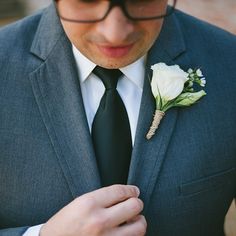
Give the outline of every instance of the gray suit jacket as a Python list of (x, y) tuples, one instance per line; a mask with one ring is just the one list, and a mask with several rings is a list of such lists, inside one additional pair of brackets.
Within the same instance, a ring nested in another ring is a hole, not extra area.
[[(138, 185), (141, 190), (141, 197), (145, 205), (144, 211), (148, 224), (148, 235), (178, 236), (223, 235), (223, 227), (224, 217), (232, 200), (236, 195), (236, 74), (235, 66), (236, 56), (236, 38), (232, 35), (177, 11), (172, 16), (166, 19), (160, 36), (148, 54), (147, 69), (143, 95), (129, 174), (128, 183)], [(53, 5), (44, 11), (0, 30), (0, 236), (19, 236), (30, 226), (43, 223), (64, 206), (78, 196), (100, 187), (100, 180), (83, 104), (78, 77), (70, 43), (62, 28)], [(206, 96), (198, 103), (188, 108), (172, 109), (168, 111), (155, 136), (149, 141), (144, 138), (151, 123), (155, 107), (148, 79), (150, 65), (163, 61), (168, 64), (178, 64), (184, 69), (200, 67), (207, 79)]]

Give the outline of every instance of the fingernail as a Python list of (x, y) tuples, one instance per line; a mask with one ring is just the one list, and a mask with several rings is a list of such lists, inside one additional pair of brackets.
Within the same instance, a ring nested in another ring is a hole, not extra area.
[(136, 186), (135, 185), (135, 190), (138, 197), (140, 195), (140, 191), (138, 187)]

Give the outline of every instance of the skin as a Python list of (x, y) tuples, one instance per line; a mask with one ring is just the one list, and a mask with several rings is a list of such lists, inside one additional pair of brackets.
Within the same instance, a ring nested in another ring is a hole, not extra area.
[[(142, 236), (146, 234), (147, 223), (144, 217), (141, 213), (143, 209), (143, 203), (139, 198), (139, 191), (137, 187), (128, 185), (112, 185), (83, 195), (77, 198), (67, 205), (57, 213), (43, 225), (40, 232), (40, 236), (114, 236)], [(96, 64), (106, 68), (120, 68), (129, 65), (147, 53), (159, 35), (162, 26), (163, 20), (141, 21), (131, 21), (125, 17), (123, 13), (119, 7), (114, 7), (104, 21), (93, 23), (74, 23), (61, 20), (62, 24), (69, 39), (80, 51), (84, 55)], [(59, 1), (58, 6), (59, 10), (62, 15), (66, 15), (66, 10), (65, 1)], [(163, 5), (163, 9), (166, 9), (167, 1)]]
[[(103, 21), (95, 23), (73, 23), (62, 20), (62, 24), (67, 35), (71, 42), (78, 48), (81, 53), (96, 64), (106, 68), (120, 68), (129, 65), (147, 53), (150, 48), (159, 35), (163, 22), (163, 20), (137, 21), (132, 21), (125, 17), (119, 6), (113, 7), (108, 16)], [(62, 15), (68, 15), (67, 10), (65, 9), (63, 1), (58, 1), (58, 9)], [(166, 9), (167, 1), (163, 1), (161, 8)]]
[(140, 213), (143, 208), (143, 203), (139, 198), (138, 200), (139, 192), (138, 187), (126, 185), (115, 185), (99, 189), (81, 196), (76, 199), (62, 209), (49, 220), (41, 229), (40, 236), (108, 236), (135, 236), (133, 235), (141, 236), (145, 235), (147, 225), (144, 217)]

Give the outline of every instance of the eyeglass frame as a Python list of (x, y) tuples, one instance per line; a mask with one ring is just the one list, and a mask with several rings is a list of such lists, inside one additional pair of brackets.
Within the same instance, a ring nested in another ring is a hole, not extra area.
[[(63, 20), (76, 23), (94, 23), (103, 21), (108, 15), (112, 9), (113, 7), (118, 6), (120, 7), (123, 13), (129, 20), (136, 21), (144, 21), (161, 19), (169, 16), (175, 11), (176, 3), (177, 5), (177, 0), (173, 0), (173, 6), (171, 6), (169, 12), (159, 16), (147, 17), (144, 18), (140, 17), (134, 17), (130, 16), (125, 6), (125, 0), (109, 0), (110, 4), (108, 9), (106, 13), (101, 19), (95, 20), (80, 20), (70, 19), (66, 17), (63, 17), (58, 10), (58, 14), (62, 20)], [(55, 0), (55, 2), (61, 1), (59, 0)]]

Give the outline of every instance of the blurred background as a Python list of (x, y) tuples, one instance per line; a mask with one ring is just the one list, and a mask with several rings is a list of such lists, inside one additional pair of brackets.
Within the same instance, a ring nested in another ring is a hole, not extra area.
[(51, 0), (0, 0), (0, 26), (10, 23), (27, 15), (31, 14), (37, 10), (46, 6), (50, 4)]
[[(177, 7), (178, 8), (197, 17), (216, 25), (229, 31), (236, 34), (236, 0), (178, 0)], [(43, 8), (50, 4), (51, 0), (0, 0), (0, 27), (15, 21), (27, 15), (32, 14), (39, 9)], [(225, 231), (227, 236), (236, 236), (236, 212), (235, 205), (236, 204), (232, 203), (231, 207), (226, 217), (225, 226)]]
[[(193, 15), (207, 21), (219, 26), (235, 34), (236, 34), (236, 0), (178, 0), (177, 5), (178, 8), (192, 14)], [(0, 26), (4, 25), (23, 17), (23, 16), (31, 14), (35, 11), (48, 5), (49, 5), (52, 0), (0, 0)]]

